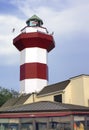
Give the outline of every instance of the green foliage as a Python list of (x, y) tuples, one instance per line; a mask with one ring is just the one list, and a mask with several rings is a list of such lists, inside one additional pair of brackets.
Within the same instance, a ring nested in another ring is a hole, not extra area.
[(1, 106), (9, 99), (13, 97), (14, 97), (18, 96), (18, 92), (14, 91), (15, 90), (11, 90), (4, 88), (0, 87), (0, 106)]

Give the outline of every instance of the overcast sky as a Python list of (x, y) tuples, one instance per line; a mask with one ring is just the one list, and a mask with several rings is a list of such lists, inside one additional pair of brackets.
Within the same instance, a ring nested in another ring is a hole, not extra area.
[[(13, 45), (13, 38), (14, 38), (19, 34), (21, 29), (26, 25), (25, 23), (28, 18), (35, 14), (41, 18), (43, 20), (44, 24), (43, 26), (47, 28), (50, 33), (54, 32), (54, 37), (56, 46), (55, 47), (48, 55), (49, 77), (49, 84), (51, 84), (59, 82), (81, 74), (89, 74), (89, 0), (0, 0), (0, 86), (19, 91), (19, 52)], [(15, 32), (13, 34), (12, 29), (15, 28)]]

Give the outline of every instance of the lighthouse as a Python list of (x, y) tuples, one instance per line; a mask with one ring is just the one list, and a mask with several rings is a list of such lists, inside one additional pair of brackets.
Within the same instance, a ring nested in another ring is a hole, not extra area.
[(21, 94), (25, 93), (29, 93), (38, 92), (45, 86), (47, 86), (48, 82), (48, 73), (47, 56), (48, 52), (49, 52), (55, 47), (55, 43), (52, 35), (48, 33), (47, 29), (46, 28), (41, 25), (43, 25), (43, 21), (38, 16), (34, 15), (26, 21), (27, 26), (22, 29), (20, 34), (15, 38), (13, 39), (13, 43), (16, 48), (20, 51), (20, 92)]

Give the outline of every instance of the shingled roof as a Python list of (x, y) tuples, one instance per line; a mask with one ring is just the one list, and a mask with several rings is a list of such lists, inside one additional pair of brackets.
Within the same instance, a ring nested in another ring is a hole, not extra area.
[(25, 94), (27, 95), (22, 95), (18, 97), (9, 99), (7, 102), (2, 105), (1, 109), (8, 107), (20, 105), (24, 104), (27, 99), (32, 95), (30, 94)]
[(59, 91), (63, 91), (67, 86), (70, 82), (70, 80), (65, 80), (67, 81), (64, 81), (54, 84), (44, 87), (38, 94), (38, 96), (45, 95), (45, 94), (54, 93)]
[(80, 111), (85, 111), (83, 110), (89, 111), (89, 107), (80, 106), (78, 105), (64, 104), (55, 102), (47, 101), (39, 101), (41, 102), (37, 102), (23, 105), (13, 106), (8, 108), (4, 110), (2, 110), (4, 109), (0, 110), (0, 113), (6, 112), (4, 113), (12, 112), (16, 112), (14, 113), (19, 112), (48, 112), (46, 111), (50, 112), (55, 111), (53, 112), (60, 111), (71, 111), (75, 110)]

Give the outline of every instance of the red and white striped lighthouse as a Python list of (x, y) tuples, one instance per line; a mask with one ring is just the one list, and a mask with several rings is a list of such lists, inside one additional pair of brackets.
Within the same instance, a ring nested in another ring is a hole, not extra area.
[(52, 35), (48, 34), (47, 29), (43, 27), (42, 26), (43, 22), (40, 18), (35, 15), (34, 14), (31, 18), (26, 21), (27, 26), (25, 27), (21, 30), (21, 34), (16, 37), (13, 41), (13, 43), (15, 46), (20, 52), (20, 93), (30, 93), (34, 92), (39, 91), (45, 86), (47, 85), (48, 79), (48, 74), (47, 57), (47, 53), (52, 50), (55, 46), (54, 40)]

